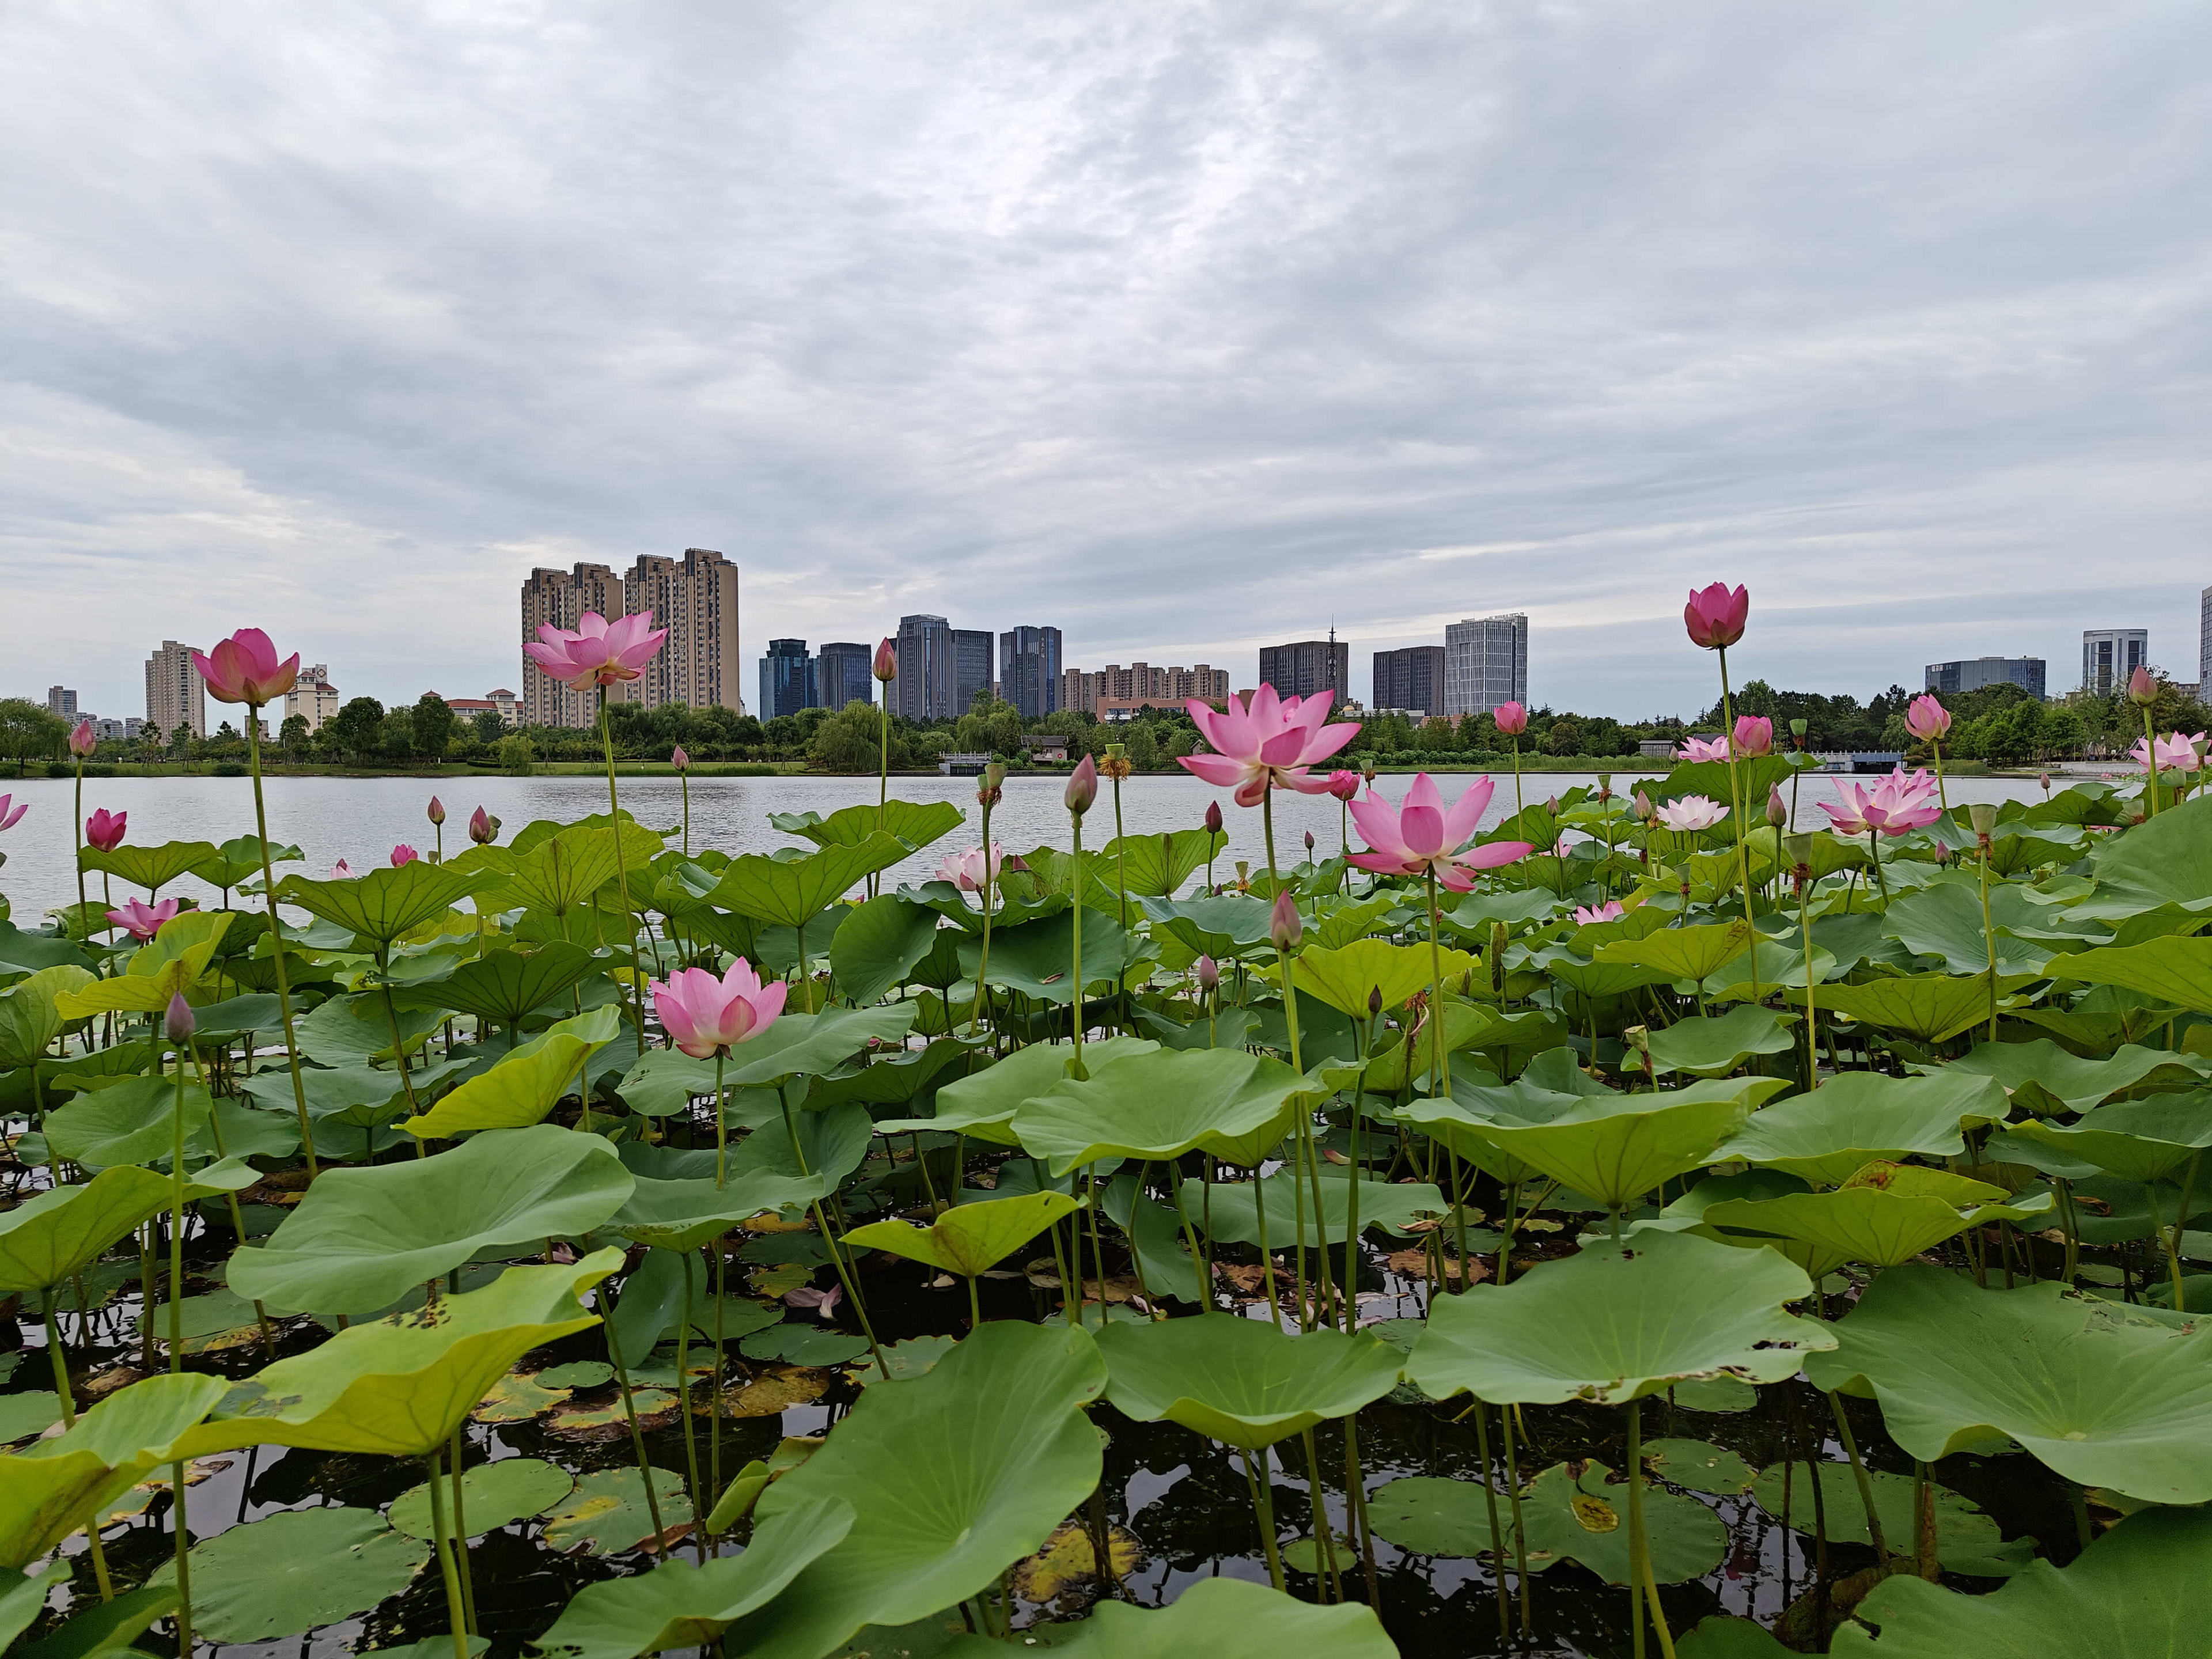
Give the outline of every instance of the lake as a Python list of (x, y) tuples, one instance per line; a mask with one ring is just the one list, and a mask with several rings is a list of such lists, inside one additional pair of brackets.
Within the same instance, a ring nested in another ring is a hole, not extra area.
[[(342, 857), (358, 871), (383, 861), (402, 841), (428, 854), (436, 840), (424, 810), (434, 793), (446, 805), (445, 847), (449, 854), (467, 847), (466, 820), (478, 805), (501, 819), (503, 841), (538, 817), (569, 821), (605, 809), (605, 781), (586, 775), (514, 777), (489, 774), (444, 779), (271, 775), (265, 782), (271, 839), (301, 847), (306, 861), (287, 867), (321, 878)], [(855, 777), (695, 778), (690, 788), (692, 848), (751, 854), (799, 843), (769, 825), (770, 812), (830, 811), (878, 798), (875, 780)], [(128, 812), (130, 842), (224, 841), (253, 830), (251, 781), (244, 778), (118, 776), (85, 781), (84, 807)], [(76, 898), (70, 820), (73, 780), (0, 780), (29, 812), (0, 840), (0, 890), (11, 900), (18, 925), (34, 926), (46, 909)], [(1265, 867), (1261, 812), (1236, 806), (1227, 793), (1180, 773), (1134, 776), (1122, 786), (1124, 827), (1133, 835), (1200, 827), (1208, 801), (1219, 800), (1230, 840), (1216, 875), (1230, 876), (1238, 858)], [(994, 837), (1012, 852), (1067, 842), (1063, 776), (1013, 776), (994, 814)], [(978, 819), (974, 779), (919, 775), (893, 778), (893, 794), (911, 800), (949, 799), (968, 811), (970, 828), (896, 867), (894, 880), (922, 880), (953, 847), (972, 843)], [(1340, 847), (1340, 804), (1332, 797), (1276, 794), (1278, 852), (1285, 864), (1297, 862), (1310, 830), (1323, 856)], [(674, 775), (620, 780), (623, 805), (655, 829), (681, 823), (682, 791)], [(1950, 783), (1953, 802), (2041, 798), (2033, 779), (1970, 779)], [(1530, 802), (1595, 781), (1595, 774), (1528, 773), (1522, 786)], [(1813, 803), (1834, 798), (1834, 778), (1811, 774), (1801, 784), (1801, 823), (1808, 828), (1826, 823)], [(1086, 847), (1101, 847), (1115, 834), (1110, 791), (1106, 787), (1086, 823)], [(1514, 811), (1513, 776), (1500, 773), (1486, 824)], [(1467, 788), (1480, 774), (1437, 774), (1448, 799)], [(209, 899), (212, 890), (189, 876), (164, 890)], [(1382, 793), (1397, 799), (1412, 780), (1403, 774), (1377, 780)]]

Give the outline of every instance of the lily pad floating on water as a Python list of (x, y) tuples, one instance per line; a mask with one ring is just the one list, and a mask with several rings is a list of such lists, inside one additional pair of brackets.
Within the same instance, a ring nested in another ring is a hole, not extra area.
[(605, 1361), (581, 1360), (553, 1365), (535, 1374), (538, 1386), (548, 1389), (590, 1389), (602, 1386), (615, 1378), (615, 1368)]
[[(1590, 1462), (1577, 1475), (1574, 1464), (1556, 1464), (1533, 1479), (1521, 1505), (1530, 1571), (1541, 1571), (1562, 1559), (1574, 1559), (1613, 1585), (1629, 1583), (1631, 1553), (1627, 1485), (1602, 1463)], [(1680, 1583), (1702, 1577), (1719, 1565), (1726, 1553), (1727, 1529), (1715, 1513), (1698, 1500), (1646, 1486), (1642, 1501), (1653, 1577), (1661, 1583)]]
[[(2009, 1577), (2034, 1559), (2034, 1540), (2003, 1540), (1998, 1523), (1962, 1495), (1939, 1486), (1932, 1486), (1938, 1564), (1948, 1572), (1988, 1577)], [(1847, 1463), (1825, 1462), (1817, 1465), (1827, 1535), (1832, 1540), (1871, 1547), (1871, 1536), (1856, 1476)], [(1866, 1471), (1887, 1547), (1895, 1553), (1911, 1554), (1917, 1533), (1917, 1481), (1913, 1478), (1878, 1470)], [(1790, 1529), (1808, 1536), (1815, 1530), (1811, 1468), (1799, 1462), (1790, 1467)], [(1783, 1512), (1784, 1466), (1778, 1464), (1760, 1473), (1749, 1489), (1761, 1509), (1779, 1519)]]
[[(572, 1494), (545, 1515), (544, 1534), (547, 1543), (559, 1553), (608, 1556), (657, 1547), (642, 1478), (635, 1466), (587, 1472), (578, 1479)], [(653, 1490), (666, 1533), (660, 1544), (672, 1543), (689, 1531), (693, 1515), (683, 1476), (657, 1467), (653, 1472)]]
[[(1320, 1607), (1259, 1584), (1226, 1577), (1201, 1579), (1163, 1609), (1151, 1610), (1111, 1601), (1103, 1603), (1054, 1651), (1082, 1659), (1185, 1659), (1198, 1653), (1219, 1659), (1395, 1659), (1397, 1650), (1370, 1609), (1359, 1603)], [(1003, 1650), (971, 1639), (948, 1651), (947, 1659), (969, 1659)]]
[(1240, 1449), (1256, 1451), (1328, 1419), (1348, 1415), (1394, 1389), (1405, 1360), (1396, 1349), (1364, 1334), (1320, 1330), (1293, 1336), (1271, 1324), (1210, 1312), (1193, 1319), (1105, 1328), (1096, 1340), (1108, 1365), (1108, 1395), (1118, 1409), (1138, 1420), (1168, 1419)]
[(1678, 1407), (1714, 1414), (1739, 1413), (1753, 1408), (1758, 1402), (1758, 1392), (1754, 1386), (1733, 1376), (1723, 1376), (1679, 1381), (1670, 1390), (1672, 1401)]
[[(1425, 1555), (1472, 1559), (1489, 1552), (1491, 1504), (1481, 1482), (1439, 1477), (1413, 1476), (1393, 1480), (1374, 1492), (1368, 1500), (1368, 1520), (1375, 1534), (1402, 1549)], [(1501, 1517), (1509, 1513), (1503, 1492), (1494, 1495)]]
[[(1037, 1602), (1049, 1601), (1071, 1584), (1091, 1582), (1097, 1576), (1096, 1555), (1090, 1530), (1085, 1523), (1071, 1521), (1056, 1529), (1041, 1550), (1012, 1568), (1012, 1586), (1024, 1600)], [(1119, 1528), (1111, 1528), (1109, 1535), (1109, 1559), (1117, 1579), (1133, 1571), (1143, 1554), (1137, 1538)]]
[[(929, 1372), (956, 1345), (956, 1339), (948, 1335), (926, 1335), (908, 1339), (884, 1347), (883, 1355), (890, 1382), (908, 1381)], [(882, 1379), (872, 1358), (849, 1372), (853, 1380), (863, 1385)]]
[[(404, 1589), (431, 1556), (432, 1546), (395, 1532), (373, 1510), (345, 1506), (286, 1511), (234, 1527), (191, 1548), (190, 1560), (195, 1634), (204, 1640), (228, 1644), (275, 1640), (359, 1615)], [(176, 1568), (173, 1559), (155, 1573), (149, 1583), (174, 1586)]]
[(747, 1358), (811, 1367), (839, 1365), (851, 1362), (869, 1352), (866, 1339), (814, 1325), (784, 1322), (747, 1335), (738, 1346)]
[(476, 1421), (487, 1424), (526, 1421), (552, 1410), (569, 1399), (571, 1389), (544, 1387), (534, 1375), (512, 1372), (496, 1380), (470, 1415)]
[(1690, 1439), (1664, 1438), (1643, 1441), (1641, 1451), (1648, 1469), (1658, 1478), (1686, 1490), (1719, 1495), (1738, 1494), (1752, 1487), (1758, 1474), (1737, 1452), (1707, 1443)]
[[(465, 1470), (461, 1479), (462, 1506), (472, 1537), (542, 1514), (568, 1498), (574, 1489), (575, 1480), (567, 1471), (538, 1458), (507, 1458)], [(387, 1522), (396, 1531), (422, 1541), (434, 1539), (430, 1490), (427, 1484), (411, 1488), (392, 1501), (386, 1512)], [(453, 1517), (450, 1488), (444, 1495), (449, 1525)]]

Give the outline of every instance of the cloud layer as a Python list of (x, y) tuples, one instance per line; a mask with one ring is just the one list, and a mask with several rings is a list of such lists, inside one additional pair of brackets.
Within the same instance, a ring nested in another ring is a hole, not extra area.
[(1528, 610), (1536, 700), (1626, 716), (1690, 707), (1711, 693), (1675, 618), (1691, 582), (1747, 580), (1755, 605), (1740, 672), (1863, 696), (1947, 656), (2038, 652), (2068, 684), (2085, 625), (2148, 625), (2155, 661), (2193, 676), (2208, 536), (2210, 12), (2179, 3), (1778, 9), (1746, 0), (1681, 5), (661, 5), (55, 4), (0, 19), (0, 533), (20, 629), (9, 692), (70, 683), (100, 712), (136, 712), (145, 649), (256, 622), (356, 690), (392, 699), (518, 685), (515, 589), (531, 565), (715, 545), (743, 565), (747, 654), (772, 635), (870, 639), (918, 609), (970, 626), (1058, 623), (1072, 663), (1210, 660), (1250, 684), (1260, 644), (1339, 629), (1364, 691), (1370, 650), (1432, 639), (1457, 616)]

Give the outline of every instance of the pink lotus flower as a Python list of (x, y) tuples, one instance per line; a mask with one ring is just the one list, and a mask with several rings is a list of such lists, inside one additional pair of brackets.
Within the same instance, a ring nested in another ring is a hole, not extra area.
[(813, 1311), (817, 1318), (825, 1322), (833, 1318), (834, 1310), (842, 1297), (842, 1285), (833, 1285), (826, 1290), (808, 1286), (799, 1286), (786, 1293), (784, 1298), (786, 1305), (795, 1310)]
[(695, 1058), (709, 1058), (768, 1027), (783, 1010), (787, 988), (781, 980), (763, 984), (750, 964), (739, 957), (720, 979), (706, 969), (686, 969), (671, 975), (666, 981), (652, 981), (656, 1012), (666, 1032), (680, 1050)]
[(1532, 844), (1522, 842), (1499, 842), (1457, 851), (1476, 831), (1493, 792), (1494, 781), (1486, 776), (1479, 780), (1447, 809), (1432, 780), (1424, 772), (1416, 776), (1400, 807), (1372, 793), (1351, 804), (1350, 812), (1371, 851), (1351, 855), (1350, 862), (1362, 868), (1385, 874), (1433, 874), (1442, 885), (1459, 893), (1472, 890), (1475, 872), (1515, 862), (1534, 851)]
[(1923, 742), (1938, 741), (1948, 735), (1953, 722), (1949, 713), (1934, 695), (1924, 694), (1913, 699), (1907, 709), (1905, 719), (1906, 729), (1915, 739)]
[(689, 770), (690, 758), (684, 749), (679, 744), (673, 748), (670, 761), (672, 769), (680, 772)]
[(330, 879), (356, 879), (356, 874), (344, 859), (341, 858), (332, 866)]
[(491, 818), (480, 805), (473, 812), (469, 823), (469, 833), (472, 842), (479, 845), (489, 844), (495, 839), (497, 832), (496, 821)]
[(526, 644), (524, 652), (551, 678), (577, 690), (635, 680), (661, 648), (668, 630), (652, 629), (651, 611), (627, 615), (610, 623), (597, 611), (585, 611), (574, 632), (544, 624), (538, 630), (539, 642)]
[(1729, 741), (1724, 736), (1708, 739), (1693, 737), (1686, 741), (1677, 751), (1677, 758), (1687, 762), (1725, 762), (1729, 757)]
[(124, 842), (127, 828), (127, 813), (112, 813), (103, 807), (96, 810), (86, 821), (85, 837), (88, 843), (103, 853), (111, 852)]
[(194, 665), (204, 681), (209, 693), (219, 701), (262, 707), (290, 691), (295, 684), (299, 662), (298, 653), (280, 661), (268, 635), (258, 629), (243, 629), (216, 645), (210, 653), (192, 653)]
[(933, 874), (936, 879), (951, 882), (964, 892), (981, 891), (988, 883), (996, 880), (1003, 864), (1003, 848), (994, 840), (987, 849), (979, 845), (950, 855), (939, 864)]
[(1509, 701), (1498, 705), (1493, 711), (1493, 719), (1496, 727), (1501, 734), (1516, 738), (1526, 732), (1528, 722), (1527, 709), (1518, 701)]
[(1327, 792), (1343, 802), (1348, 803), (1357, 796), (1361, 786), (1361, 776), (1357, 771), (1340, 769), (1329, 774), (1327, 781)]
[(1691, 592), (1684, 613), (1685, 624), (1692, 641), (1702, 648), (1723, 649), (1739, 641), (1745, 629), (1748, 608), (1747, 589), (1740, 586), (1732, 590), (1723, 583), (1716, 582), (1703, 589)]
[(1705, 796), (1692, 794), (1664, 802), (1656, 807), (1656, 817), (1662, 826), (1679, 833), (1693, 833), (1711, 828), (1727, 817), (1729, 809)]
[(881, 640), (873, 654), (872, 661), (872, 675), (880, 682), (888, 683), (896, 678), (897, 672), (897, 659), (894, 640), (887, 636)]
[(10, 829), (21, 819), (27, 810), (28, 803), (11, 807), (11, 794), (0, 793), (0, 832)]
[(106, 917), (112, 924), (142, 942), (152, 940), (161, 927), (179, 915), (180, 905), (177, 899), (165, 899), (152, 906), (133, 898), (120, 908), (108, 910)]
[(2206, 733), (2199, 732), (2192, 738), (2176, 731), (2152, 744), (2149, 739), (2137, 739), (2129, 754), (2138, 764), (2148, 768), (2154, 753), (2157, 769), (2160, 771), (2173, 769), (2193, 771), (2199, 767), (2200, 745), (2206, 742)]
[(2130, 674), (2127, 687), (2127, 696), (2130, 702), (2139, 706), (2148, 707), (2155, 702), (2158, 690), (2155, 680), (2147, 667), (2138, 665)]
[(71, 755), (80, 759), (88, 757), (94, 754), (97, 746), (97, 739), (92, 720), (85, 717), (72, 729), (68, 740), (68, 747)]
[(447, 818), (447, 811), (439, 798), (434, 795), (430, 799), (426, 811), (428, 821), (435, 826), (441, 826)]
[(1221, 711), (1196, 698), (1187, 700), (1187, 710), (1215, 753), (1180, 757), (1179, 763), (1215, 787), (1233, 788), (1236, 803), (1247, 807), (1259, 805), (1271, 787), (1310, 794), (1329, 792), (1328, 781), (1309, 776), (1309, 769), (1340, 750), (1360, 730), (1356, 723), (1324, 724), (1334, 694), (1326, 691), (1308, 698), (1279, 698), (1273, 686), (1264, 683), (1253, 693), (1249, 708), (1236, 697)]
[(417, 860), (420, 855), (410, 845), (401, 843), (393, 848), (390, 854), (390, 863), (395, 869)]
[(1843, 804), (1819, 803), (1837, 833), (1850, 835), (1877, 833), (1894, 837), (1934, 822), (1942, 817), (1942, 808), (1935, 803), (1936, 782), (1924, 769), (1907, 775), (1901, 765), (1869, 791), (1847, 782), (1837, 785)]
[(1773, 730), (1771, 720), (1766, 717), (1750, 715), (1739, 715), (1734, 723), (1733, 743), (1735, 754), (1746, 757), (1759, 757), (1769, 754), (1772, 749)]
[(1625, 914), (1624, 907), (1619, 901), (1608, 900), (1596, 908), (1577, 907), (1572, 913), (1573, 919), (1579, 926), (1592, 926), (1602, 924), (1620, 919)]

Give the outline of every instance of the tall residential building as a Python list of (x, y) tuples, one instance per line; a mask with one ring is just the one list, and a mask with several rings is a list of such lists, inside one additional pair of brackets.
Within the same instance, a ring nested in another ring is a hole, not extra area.
[(164, 641), (145, 664), (147, 720), (161, 729), (166, 741), (183, 727), (199, 738), (206, 736), (204, 685), (192, 664), (192, 648), (173, 641)]
[(721, 706), (740, 714), (745, 711), (739, 641), (739, 568), (718, 550), (687, 548), (680, 559), (641, 555), (623, 579), (623, 605), (628, 614), (651, 611), (655, 627), (669, 629), (663, 648), (637, 679), (619, 689), (622, 700), (647, 708), (673, 703), (696, 708)]
[(814, 665), (816, 697), (820, 706), (833, 710), (842, 709), (852, 702), (873, 702), (875, 684), (872, 672), (872, 647), (860, 642), (826, 642), (821, 646)]
[(978, 695), (994, 690), (994, 636), (988, 629), (953, 629), (954, 648), (954, 680), (952, 709), (955, 715), (967, 714)]
[(50, 686), (47, 695), (47, 709), (50, 714), (74, 723), (79, 718), (78, 695), (76, 690), (58, 685)]
[(327, 666), (320, 663), (301, 669), (292, 690), (287, 694), (285, 717), (300, 716), (305, 720), (309, 734), (315, 732), (338, 711), (342, 701), (338, 690), (330, 683)]
[(1489, 712), (1505, 701), (1528, 702), (1528, 619), (1524, 613), (1510, 613), (1483, 618), (1468, 618), (1446, 626), (1441, 714), (1449, 717)]
[(956, 678), (955, 632), (945, 617), (917, 613), (901, 617), (894, 643), (898, 672), (889, 686), (890, 711), (914, 721), (940, 720), (953, 718)]
[(1443, 712), (1444, 647), (1419, 646), (1374, 653), (1371, 707), (1376, 709), (1393, 709), (1437, 716)]
[(2124, 690), (2135, 669), (2148, 665), (2148, 630), (2142, 628), (2083, 630), (2081, 690), (2101, 694)]
[(2046, 672), (2045, 659), (2032, 657), (2009, 659), (1994, 655), (1925, 665), (1924, 690), (1944, 695), (1962, 694), (2006, 683), (2020, 685), (2039, 702), (2045, 697)]
[(1332, 690), (1340, 705), (1349, 696), (1350, 643), (1335, 641), (1333, 629), (1328, 640), (1311, 640), (1261, 649), (1258, 681), (1273, 686), (1279, 697), (1309, 696)]
[[(520, 588), (520, 641), (526, 644), (535, 641), (541, 625), (574, 630), (584, 611), (594, 611), (611, 619), (625, 614), (623, 583), (608, 565), (580, 562), (569, 572), (542, 568), (533, 569)], [(599, 699), (595, 690), (575, 690), (550, 678), (526, 653), (522, 659), (523, 690), (522, 721), (529, 726), (585, 728), (596, 723)]]
[(1127, 666), (1110, 665), (1095, 673), (1073, 668), (1064, 670), (1059, 678), (1058, 708), (1078, 712), (1103, 714), (1105, 705), (1179, 707), (1192, 697), (1217, 704), (1226, 703), (1230, 695), (1229, 673), (1200, 663), (1189, 667), (1155, 667), (1140, 662)]
[(1056, 627), (1020, 626), (998, 635), (1000, 696), (1014, 707), (1024, 720), (1036, 720), (1054, 713), (1060, 708), (1062, 634)]
[(2199, 702), (2212, 701), (2212, 586), (2207, 586), (2201, 592), (2200, 647), (2199, 668)]
[(769, 643), (768, 653), (760, 659), (758, 717), (763, 720), (793, 714), (814, 705), (812, 669), (804, 639), (772, 639)]

